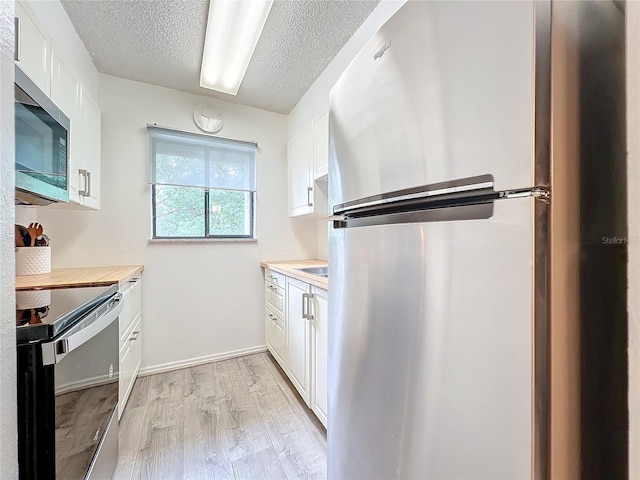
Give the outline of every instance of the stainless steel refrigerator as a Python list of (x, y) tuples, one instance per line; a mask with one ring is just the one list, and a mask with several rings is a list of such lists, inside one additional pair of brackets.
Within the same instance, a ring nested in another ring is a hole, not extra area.
[(334, 220), (330, 230), (328, 473), (330, 479), (471, 479), (626, 478), (628, 472), (627, 343), (625, 93), (625, 1), (409, 1), (396, 12), (355, 58), (330, 92), (329, 201)]
[(549, 2), (409, 1), (378, 31), (351, 63), (330, 93), (330, 203), (334, 217), (329, 244), (329, 268), (331, 272), (328, 447), (330, 479), (382, 479), (399, 478), (442, 479), (530, 479), (539, 446), (536, 431), (543, 431), (545, 396), (544, 378), (537, 387), (536, 372), (544, 369), (544, 342), (536, 343), (536, 325), (543, 326), (546, 307), (549, 123)]

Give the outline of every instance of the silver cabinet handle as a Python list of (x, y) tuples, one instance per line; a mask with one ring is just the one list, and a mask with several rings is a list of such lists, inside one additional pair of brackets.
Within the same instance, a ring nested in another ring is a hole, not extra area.
[(14, 32), (15, 36), (14, 55), (14, 60), (16, 61), (20, 61), (20, 18), (18, 17), (14, 17)]
[(307, 205), (309, 206), (313, 206), (313, 203), (310, 197), (310, 195), (313, 191), (313, 187), (309, 186), (307, 190), (307, 197), (308, 201)]
[(85, 169), (79, 169), (79, 173), (84, 179), (84, 189), (78, 192), (80, 196), (89, 197), (91, 196), (91, 172)]
[(306, 301), (307, 295), (309, 294), (305, 293), (303, 294), (302, 295), (302, 318), (304, 319), (308, 319), (308, 314), (306, 311), (305, 306), (308, 305)]
[(138, 340), (141, 333), (141, 331), (140, 330), (132, 332), (131, 336), (130, 336), (129, 340), (133, 342), (134, 341)]
[(110, 309), (101, 316), (94, 318), (91, 322), (86, 325), (82, 322), (58, 339), (47, 343), (42, 344), (43, 365), (50, 365), (59, 363), (66, 355), (79, 347), (94, 337), (106, 328), (117, 319), (123, 308), (122, 296), (119, 292), (115, 297)]
[(132, 277), (128, 282), (128, 283), (133, 284), (134, 284), (140, 281), (140, 277)]
[(267, 314), (267, 315), (271, 321), (275, 323), (277, 322), (277, 318), (275, 317), (271, 314)]
[(82, 181), (84, 185), (83, 189), (78, 191), (79, 196), (87, 196), (88, 194), (89, 189), (87, 177), (88, 171), (85, 169), (79, 169), (78, 171)]
[(311, 313), (312, 307), (312, 303), (311, 303), (314, 298), (314, 294), (306, 294), (307, 296), (307, 303), (308, 301), (307, 308), (307, 320), (314, 320), (314, 314)]
[(90, 171), (86, 171), (87, 186), (86, 193), (87, 191), (86, 196), (89, 197), (91, 196), (91, 188), (92, 184), (91, 177), (91, 173)]

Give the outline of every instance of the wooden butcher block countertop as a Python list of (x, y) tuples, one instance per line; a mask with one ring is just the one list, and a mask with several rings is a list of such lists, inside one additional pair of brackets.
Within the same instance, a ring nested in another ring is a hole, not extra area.
[(290, 261), (267, 261), (261, 262), (261, 266), (282, 274), (321, 288), (328, 290), (328, 280), (326, 277), (322, 277), (297, 270), (297, 268), (320, 267), (324, 267), (328, 266), (328, 262), (324, 260), (292, 260)]
[(141, 274), (144, 269), (144, 265), (127, 265), (123, 266), (92, 267), (74, 268), (66, 268), (54, 269), (47, 274), (20, 276), (16, 276), (16, 290), (22, 290), (42, 288), (55, 288), (101, 286), (110, 285), (115, 283), (122, 284), (133, 276)]

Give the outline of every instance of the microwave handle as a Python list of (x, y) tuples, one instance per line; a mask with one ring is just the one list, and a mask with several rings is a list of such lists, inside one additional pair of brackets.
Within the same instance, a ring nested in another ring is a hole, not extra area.
[(43, 365), (50, 365), (58, 363), (67, 355), (94, 337), (106, 328), (118, 318), (123, 308), (122, 296), (119, 292), (114, 298), (115, 303), (109, 311), (93, 320), (90, 324), (79, 330), (74, 332), (73, 329), (54, 341), (42, 344)]

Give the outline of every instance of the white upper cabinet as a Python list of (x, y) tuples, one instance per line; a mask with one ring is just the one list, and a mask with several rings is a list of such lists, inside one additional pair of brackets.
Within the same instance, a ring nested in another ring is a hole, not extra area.
[(75, 73), (62, 58), (62, 54), (54, 48), (52, 58), (51, 99), (70, 119), (70, 143), (68, 165), (69, 187), (69, 201), (93, 209), (100, 209), (100, 165), (101, 112), (97, 103), (88, 94)]
[(288, 169), (289, 201), (289, 216), (291, 217), (313, 213), (314, 206), (313, 201), (313, 180), (311, 172), (313, 165), (314, 140), (313, 136), (313, 125), (310, 124), (288, 144)]
[[(50, 17), (49, 12), (42, 4), (19, 1), (16, 5), (18, 48), (18, 58), (16, 63), (70, 120), (68, 162), (69, 199), (70, 203), (93, 209), (100, 209), (101, 151), (101, 112), (98, 102), (89, 94), (89, 85), (95, 85), (97, 71), (92, 63), (77, 58), (79, 48), (85, 49), (63, 35), (51, 36), (47, 30), (60, 33), (60, 25), (51, 25), (56, 19)], [(60, 44), (66, 45), (71, 51), (65, 51)]]
[(16, 27), (16, 63), (27, 76), (49, 97), (51, 88), (51, 39), (29, 7), (17, 1), (15, 5)]
[(317, 180), (325, 179), (328, 174), (329, 146), (329, 112), (327, 111), (315, 120), (314, 139), (314, 158), (315, 168), (314, 179)]
[(69, 192), (69, 201), (76, 203), (81, 203), (81, 199), (79, 195), (79, 181), (78, 176), (73, 172), (77, 170), (76, 165), (81, 156), (81, 144), (82, 140), (80, 135), (75, 135), (75, 131), (81, 126), (80, 118), (81, 112), (81, 84), (77, 77), (64, 62), (61, 58), (60, 52), (54, 50), (52, 58), (51, 99), (62, 111), (70, 120), (70, 138), (68, 154), (68, 170)]
[(79, 193), (82, 198), (82, 204), (93, 209), (100, 209), (101, 187), (101, 111), (97, 102), (90, 97), (83, 88), (81, 105), (82, 115), (82, 124), (78, 130), (81, 136), (82, 146), (82, 155), (78, 167), (77, 174), (80, 184), (80, 189)]
[(327, 209), (327, 203), (326, 192), (319, 188), (314, 183), (316, 176), (316, 153), (318, 149), (324, 148), (328, 159), (328, 122), (326, 127), (327, 145), (317, 136), (319, 124), (323, 130), (324, 121), (320, 118), (320, 123), (313, 121), (288, 144), (288, 182), (289, 216), (293, 217), (305, 215), (312, 215), (319, 216), (326, 215)]

